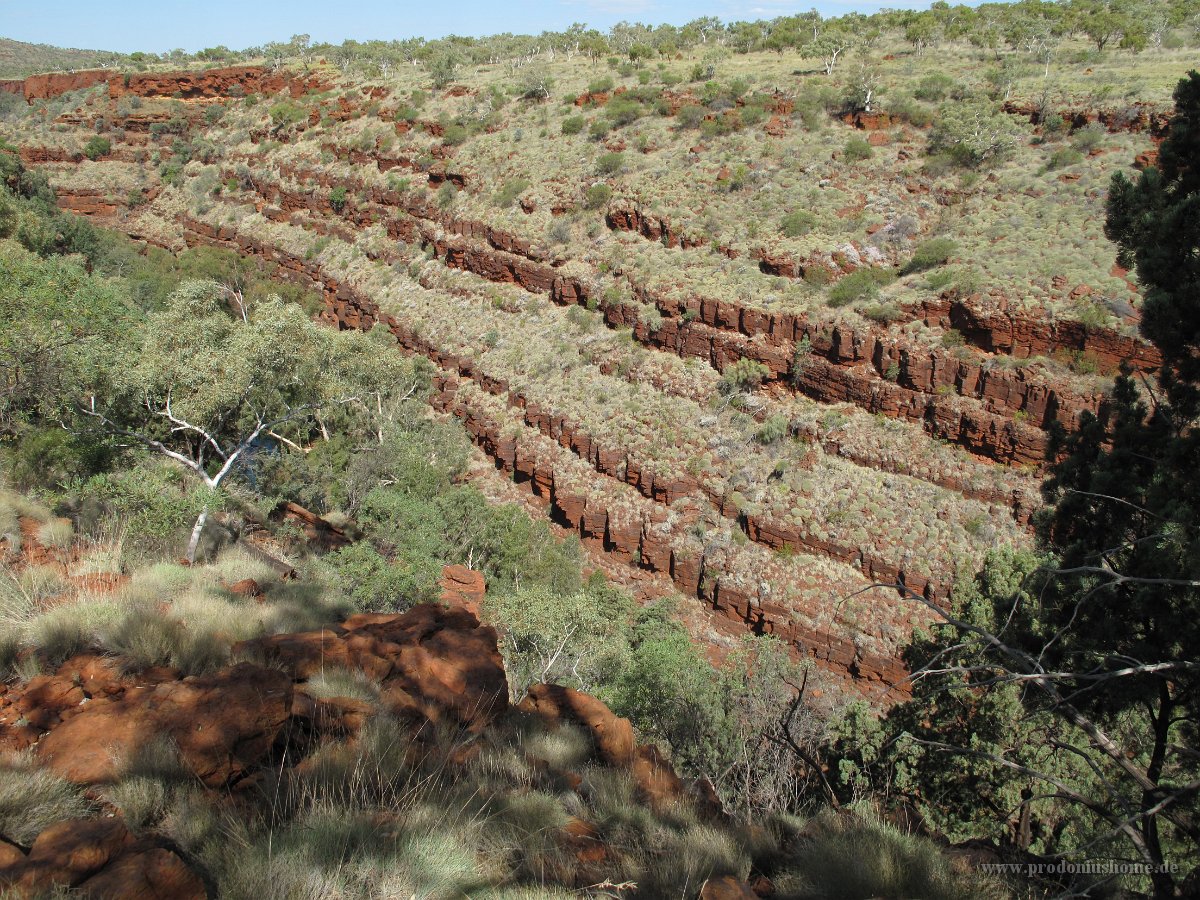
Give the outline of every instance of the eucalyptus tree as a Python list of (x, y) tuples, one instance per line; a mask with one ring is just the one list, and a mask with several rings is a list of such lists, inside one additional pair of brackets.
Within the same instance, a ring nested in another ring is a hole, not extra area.
[[(253, 451), (283, 444), (299, 450), (330, 434), (326, 418), (339, 411), (355, 410), (370, 423), (386, 416), (393, 396), (416, 390), (416, 372), (397, 352), (384, 349), (385, 336), (335, 331), (312, 322), (299, 307), (272, 297), (248, 309), (243, 303), (231, 312), (227, 289), (213, 282), (183, 282), (162, 311), (151, 314), (126, 343), (114, 344), (79, 397), (78, 413), (92, 428), (157, 453), (188, 471), (213, 495), (234, 474), (245, 469)], [(210, 509), (207, 499), (192, 529), (186, 557), (193, 562)]]

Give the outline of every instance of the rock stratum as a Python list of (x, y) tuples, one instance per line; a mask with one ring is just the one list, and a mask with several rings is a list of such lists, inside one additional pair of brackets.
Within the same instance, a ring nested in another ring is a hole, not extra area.
[[(856, 239), (800, 256), (762, 238), (750, 245), (707, 241), (689, 223), (622, 195), (595, 209), (572, 199), (588, 185), (564, 175), (500, 211), (490, 206), (491, 174), (446, 137), (446, 124), (426, 109), (414, 115), (388, 87), (354, 85), (334, 76), (234, 66), (197, 72), (82, 72), (3, 83), (0, 88), (37, 102), (87, 90), (56, 124), (83, 137), (98, 128), (119, 129), (107, 152), (88, 160), (76, 144), (10, 136), (27, 165), (44, 167), (58, 190), (58, 205), (170, 251), (213, 245), (264, 260), (283, 278), (317, 289), (325, 301), (319, 318), (338, 329), (387, 329), (401, 352), (421, 355), (436, 364), (432, 408), (458, 418), (497, 471), (531, 494), (548, 517), (608, 561), (655, 575), (711, 612), (724, 639), (750, 631), (777, 635), (839, 677), (878, 696), (901, 687), (906, 673), (897, 656), (912, 628), (930, 614), (909, 598), (947, 605), (959, 555), (977, 561), (998, 533), (1007, 542), (1025, 542), (1054, 429), (1076, 429), (1085, 415), (1106, 416), (1106, 377), (1123, 366), (1150, 373), (1161, 360), (1126, 324), (1062, 317), (1042, 301), (1025, 303), (1006, 286), (936, 290), (877, 319), (825, 309), (787, 310), (703, 282), (648, 277), (646, 267), (614, 265), (580, 244), (555, 245), (527, 224), (580, 218), (594, 226), (591, 237), (680, 267), (741, 265), (739, 278), (836, 281), (887, 261), (868, 241)], [(607, 342), (588, 374), (613, 391), (640, 391), (696, 412), (689, 460), (664, 461), (652, 421), (620, 434), (578, 398), (505, 366), (484, 342), (542, 342), (581, 317), (593, 318)], [(729, 427), (730, 411), (704, 412), (719, 381), (750, 360), (762, 374), (743, 407), (751, 422), (785, 419), (785, 434), (811, 448), (768, 470), (769, 450), (746, 450), (758, 471), (703, 436)], [(805, 483), (832, 476), (832, 462), (872, 484), (834, 509), (795, 502), (770, 484), (781, 476)], [(1151, 108), (1132, 114), (1075, 109), (1070, 127), (1099, 123), (1111, 133), (1161, 138), (1170, 122)], [(155, 168), (181, 136), (229, 144), (187, 164), (176, 184)], [(913, 129), (882, 115), (836, 125), (870, 132), (874, 145), (909, 153)], [(934, 209), (960, 202), (962, 190), (906, 175), (896, 196)], [(793, 100), (776, 94), (763, 133), (775, 140), (792, 134)], [(664, 93), (663, 117), (672, 118), (695, 97), (685, 91)], [(471, 104), (480, 91), (453, 85), (436, 102)], [(578, 96), (576, 109), (603, 109), (621, 92)], [(924, 519), (934, 523), (924, 546), (897, 532)], [(1092, 289), (1054, 279), (1053, 291), (1084, 302)], [(230, 777), (239, 761), (213, 758), (211, 778)], [(102, 172), (132, 187), (127, 192), (94, 185)], [(238, 111), (235, 126), (205, 113), (215, 107)], [(290, 103), (300, 110), (286, 122), (266, 110)], [(864, 597), (862, 612), (845, 613), (847, 597)], [(558, 331), (526, 334), (534, 318)], [(703, 143), (688, 151), (698, 165), (707, 164)], [(1029, 119), (1031, 109), (1010, 103), (1009, 115)], [(189, 685), (187, 702), (198, 702), (206, 687)], [(477, 597), (476, 587), (464, 583), (449, 593)], [(927, 512), (900, 513), (917, 497)], [(625, 142), (610, 137), (602, 148), (621, 152)], [(187, 186), (209, 177), (203, 196)], [(249, 94), (272, 101), (248, 107)], [(860, 191), (847, 216), (866, 203)]]

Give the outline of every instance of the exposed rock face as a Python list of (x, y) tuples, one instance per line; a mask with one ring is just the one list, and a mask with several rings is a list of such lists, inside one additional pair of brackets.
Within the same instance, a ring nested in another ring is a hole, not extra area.
[[(927, 347), (881, 327), (862, 328), (834, 327), (806, 316), (753, 309), (734, 301), (696, 299), (683, 302), (634, 287), (639, 301), (655, 305), (662, 322), (644, 323), (638, 305), (601, 303), (606, 322), (612, 327), (630, 327), (639, 341), (680, 355), (704, 358), (720, 371), (745, 356), (768, 366), (769, 380), (795, 387), (821, 402), (850, 402), (872, 412), (920, 423), (938, 437), (1005, 463), (1038, 465), (1045, 461), (1047, 430), (1054, 421), (1073, 429), (1083, 412), (1103, 413), (1101, 395), (1077, 396), (1070, 387), (1030, 373), (964, 362), (947, 349)], [(427, 244), (448, 267), (464, 269), (492, 281), (516, 284), (565, 305), (587, 303), (588, 291), (579, 281), (558, 274), (541, 251), (488, 225), (452, 218), (425, 201), (363, 185), (364, 206), (341, 210), (341, 216), (361, 227), (381, 222), (393, 239)], [(988, 311), (980, 299), (942, 299), (945, 310), (918, 308), (917, 316), (961, 330), (968, 341), (988, 352), (1019, 356), (1073, 352), (1087, 353), (1102, 370), (1115, 371), (1124, 360), (1144, 370), (1156, 367), (1154, 350), (1134, 337), (1072, 323), (1049, 325), (1033, 312)], [(666, 221), (635, 209), (615, 208), (607, 214), (610, 227), (631, 230), (674, 247), (695, 245)], [(282, 215), (301, 210), (325, 216), (337, 215), (322, 195), (294, 193), (267, 179), (254, 179), (255, 190), (281, 207)], [(756, 253), (765, 272), (799, 277), (814, 264), (844, 272), (854, 269), (852, 261), (789, 260), (762, 249)], [(810, 363), (798, 379), (791, 372), (794, 345), (805, 338), (811, 343)], [(297, 170), (284, 173), (298, 182), (314, 180), (325, 188), (333, 184), (326, 174)], [(398, 208), (407, 216), (380, 215)], [(966, 405), (954, 402), (956, 396), (972, 401)]]
[[(669, 575), (680, 592), (703, 599), (729, 623), (732, 636), (745, 626), (775, 635), (828, 668), (864, 681), (896, 686), (908, 674), (899, 660), (863, 651), (846, 637), (800, 624), (792, 612), (724, 579), (720, 560), (672, 550), (662, 542), (664, 536), (649, 520), (635, 526), (615, 522), (607, 507), (557, 488), (551, 460), (541, 461), (504, 435), (502, 425), (456, 400), (454, 375), (444, 374), (434, 380), (438, 390), (429, 400), (436, 409), (452, 412), (462, 420), (473, 440), (509, 475), (549, 502), (551, 516), (577, 529), (585, 542), (591, 541), (628, 560), (639, 559), (642, 567)], [(607, 448), (565, 417), (549, 414), (511, 389), (507, 383), (475, 374), (471, 360), (446, 354), (348, 286), (326, 275), (317, 263), (298, 258), (227, 229), (185, 219), (184, 236), (189, 245), (215, 244), (266, 258), (323, 290), (327, 307), (320, 317), (336, 327), (370, 329), (377, 321), (389, 329), (404, 349), (426, 356), (442, 367), (476, 379), (482, 388), (522, 409), (526, 424), (589, 461), (598, 472), (635, 487), (646, 496), (669, 504), (698, 486), (658, 480), (621, 448)], [(908, 588), (935, 598), (944, 597), (949, 586), (933, 584), (918, 572), (903, 571), (853, 547), (838, 548), (826, 541), (810, 548), (863, 568), (866, 575), (882, 583), (904, 582)], [(755, 536), (770, 547), (793, 541), (800, 550), (808, 547), (807, 538), (796, 529), (776, 530), (755, 520)]]
[(0, 91), (22, 95), (30, 103), (54, 98), (68, 92), (106, 84), (111, 98), (129, 95), (144, 97), (180, 97), (184, 99), (216, 99), (258, 93), (273, 95), (286, 88), (294, 98), (311, 89), (323, 90), (326, 85), (314, 76), (295, 76), (285, 71), (272, 71), (260, 66), (234, 66), (220, 69), (155, 73), (134, 73), (127, 75), (109, 70), (88, 70), (71, 73), (58, 73), (35, 75), (22, 80), (0, 80)]
[(171, 97), (179, 95), (184, 99), (215, 99), (254, 93), (273, 95), (285, 89), (294, 97), (298, 97), (310, 89), (320, 90), (328, 87), (312, 76), (304, 77), (293, 75), (284, 70), (273, 71), (259, 66), (234, 66), (217, 69), (160, 73), (135, 73), (126, 78), (122, 76), (108, 79), (109, 93), (112, 98), (128, 95), (147, 97)]
[(441, 582), (442, 592), (440, 600), (448, 605), (463, 607), (478, 618), (484, 598), (486, 586), (484, 574), (461, 565), (444, 565)]
[[(1099, 123), (1110, 132), (1129, 132), (1133, 133), (1148, 132), (1155, 138), (1164, 138), (1169, 128), (1170, 111), (1148, 103), (1137, 103), (1118, 109), (1070, 109), (1058, 111), (1073, 131), (1093, 123)], [(1009, 114), (1026, 117), (1034, 125), (1041, 125), (1042, 109), (1032, 101), (1012, 99), (1005, 102), (1003, 108)]]
[(637, 745), (632, 726), (628, 719), (617, 717), (602, 701), (573, 689), (556, 685), (538, 684), (531, 687), (518, 707), (521, 711), (537, 715), (551, 724), (568, 722), (581, 726), (591, 738), (600, 759), (611, 767), (628, 769), (645, 797), (652, 803), (660, 807), (684, 795), (686, 789), (668, 761), (664, 760), (655, 747)]
[(72, 73), (58, 73), (34, 75), (23, 80), (21, 89), (18, 93), (22, 94), (30, 104), (38, 100), (52, 99), (64, 93), (88, 88), (108, 81), (115, 74), (106, 70), (86, 70)]
[(112, 782), (138, 749), (166, 734), (178, 747), (182, 760), (206, 786), (222, 785), (244, 773), (267, 754), (291, 713), (292, 681), (282, 672), (243, 663), (210, 676), (200, 676), (127, 690), (117, 699), (93, 699), (84, 709), (55, 728), (37, 744), (38, 759), (70, 781), (88, 784)]
[(291, 679), (302, 681), (330, 668), (362, 671), (380, 684), (382, 694), (392, 711), (434, 721), (450, 720), (479, 730), (507, 710), (507, 683), (494, 629), (482, 625), (470, 611), (425, 604), (401, 614), (360, 614), (342, 624), (312, 632), (273, 636), (243, 643), (234, 648), (237, 654), (263, 658), (290, 674)]
[(3, 844), (9, 851), (0, 858), (0, 890), (13, 897), (36, 897), (58, 889), (74, 889), (80, 896), (102, 900), (201, 900), (208, 895), (201, 879), (172, 851), (135, 838), (118, 817), (82, 820), (67, 820), (53, 824), (39, 834), (27, 856), (11, 845)]
[(571, 688), (545, 684), (534, 684), (518, 707), (521, 711), (536, 714), (551, 722), (567, 721), (582, 726), (590, 736), (601, 758), (610, 765), (623, 767), (631, 764), (635, 756), (636, 742), (630, 720), (618, 717), (600, 700)]

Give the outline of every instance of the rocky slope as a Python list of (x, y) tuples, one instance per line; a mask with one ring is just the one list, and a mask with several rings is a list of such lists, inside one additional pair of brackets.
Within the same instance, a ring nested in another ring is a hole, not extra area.
[[(1106, 375), (1124, 364), (1148, 372), (1158, 359), (1124, 324), (1065, 318), (1046, 305), (1066, 295), (1084, 304), (1093, 288), (1053, 283), (1045, 301), (1017, 300), (1010, 286), (933, 290), (881, 317), (817, 307), (781, 308), (762, 293), (780, 281), (837, 280), (881, 264), (865, 241), (798, 254), (787, 242), (702, 241), (692, 225), (625, 195), (591, 211), (572, 197), (583, 176), (570, 166), (499, 211), (485, 201), (498, 186), (481, 163), (499, 124), (465, 147), (446, 141), (446, 116), (399, 114), (400, 93), (385, 85), (334, 85), (334, 77), (240, 67), (196, 73), (80, 73), (23, 80), (18, 91), (32, 104), (86, 88), (52, 128), (8, 129), (24, 160), (47, 170), (64, 207), (169, 250), (211, 244), (270, 260), (282, 276), (318, 286), (326, 299), (322, 319), (339, 328), (386, 327), (402, 351), (426, 356), (438, 366), (433, 408), (459, 417), (496, 467), (542, 500), (547, 515), (614, 559), (669, 576), (681, 594), (699, 599), (735, 627), (777, 634), (834, 672), (888, 689), (904, 679), (897, 655), (912, 627), (929, 619), (905, 591), (944, 605), (961, 561), (976, 561), (996, 542), (1023, 544), (1053, 427), (1076, 428), (1083, 413), (1105, 414)], [(957, 192), (917, 175), (896, 190), (920, 217), (929, 205), (959, 203)], [(1096, 120), (1114, 132), (1162, 134), (1166, 122), (1151, 111), (1133, 119), (1082, 110), (1079, 125)], [(868, 131), (901, 154), (915, 139), (905, 125), (874, 118), (835, 127)], [(560, 219), (592, 223), (594, 242), (550, 242), (539, 229)], [(776, 94), (764, 134), (784, 140), (798, 131), (788, 97)], [(748, 360), (758, 364), (752, 391), (724, 396), (722, 382)], [(82, 135), (116, 128), (107, 151), (84, 158)], [(472, 87), (454, 87), (437, 100), (450, 111), (479, 97)], [(191, 142), (190, 163), (163, 177), (183, 138)], [(580, 359), (564, 373), (539, 344)], [(668, 122), (693, 97), (681, 91), (662, 111)], [(777, 421), (788, 441), (759, 439), (754, 432)], [(578, 97), (576, 109), (603, 109), (609, 95)], [(712, 162), (700, 145), (688, 151), (702, 167)], [(595, 403), (596, 396), (618, 397), (619, 407)]]

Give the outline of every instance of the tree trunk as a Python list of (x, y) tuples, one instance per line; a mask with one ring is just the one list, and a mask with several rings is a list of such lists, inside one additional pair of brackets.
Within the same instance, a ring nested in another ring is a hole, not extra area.
[(207, 520), (209, 512), (207, 504), (205, 505), (198, 517), (190, 536), (186, 557), (189, 564), (194, 564), (196, 554), (203, 530)]

